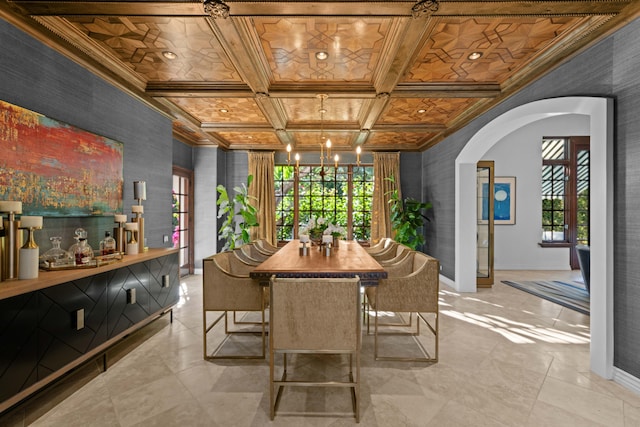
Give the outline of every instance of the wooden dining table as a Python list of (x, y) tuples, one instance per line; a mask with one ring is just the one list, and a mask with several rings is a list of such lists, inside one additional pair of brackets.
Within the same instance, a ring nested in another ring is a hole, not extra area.
[(268, 285), (270, 278), (274, 275), (280, 278), (350, 278), (358, 276), (363, 286), (377, 286), (379, 279), (386, 278), (387, 274), (383, 267), (356, 241), (340, 241), (337, 249), (332, 247), (331, 255), (327, 256), (315, 246), (308, 247), (308, 255), (302, 255), (300, 251), (301, 243), (296, 239), (291, 241), (255, 268), (249, 275), (253, 278), (259, 280), (261, 284)]

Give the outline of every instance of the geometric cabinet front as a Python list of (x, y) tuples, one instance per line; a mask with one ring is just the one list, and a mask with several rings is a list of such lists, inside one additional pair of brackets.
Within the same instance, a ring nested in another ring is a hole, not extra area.
[(177, 303), (179, 297), (178, 252), (170, 254), (38, 290), (0, 300), (0, 404), (26, 388), (44, 380), (52, 374), (115, 337), (154, 315), (165, 311)]

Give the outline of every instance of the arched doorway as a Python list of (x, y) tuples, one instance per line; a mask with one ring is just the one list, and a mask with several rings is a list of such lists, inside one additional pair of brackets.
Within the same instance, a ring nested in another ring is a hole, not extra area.
[(476, 292), (476, 246), (475, 242), (476, 226), (476, 164), (493, 145), (505, 136), (525, 125), (550, 117), (571, 114), (587, 115), (590, 121), (591, 153), (592, 157), (591, 174), (592, 183), (591, 190), (591, 302), (590, 328), (591, 332), (591, 370), (607, 379), (612, 378), (613, 370), (613, 179), (613, 100), (605, 98), (585, 97), (564, 97), (537, 101), (517, 107), (491, 121), (473, 136), (458, 156), (455, 163), (456, 184), (455, 193), (455, 246), (455, 289), (461, 292)]

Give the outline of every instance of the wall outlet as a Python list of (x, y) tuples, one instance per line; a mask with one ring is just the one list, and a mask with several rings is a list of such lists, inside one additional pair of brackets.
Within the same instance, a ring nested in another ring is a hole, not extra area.
[(444, 270), (443, 269), (443, 267), (441, 264), (439, 267), (440, 271)]
[(169, 236), (167, 235), (163, 235), (163, 243), (168, 243), (169, 241)]

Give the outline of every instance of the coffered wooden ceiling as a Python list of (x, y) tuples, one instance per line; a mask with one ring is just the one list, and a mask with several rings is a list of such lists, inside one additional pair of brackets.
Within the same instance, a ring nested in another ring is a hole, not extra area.
[[(205, 14), (201, 1), (176, 0), (80, 1), (2, 0), (1, 15), (67, 56), (174, 119), (174, 137), (192, 145), (215, 145), (230, 149), (283, 149), (289, 142), (298, 150), (318, 150), (321, 136), (330, 137), (336, 150), (351, 150), (360, 143), (364, 150), (392, 150), (421, 151), (435, 144), (483, 112), (639, 14), (640, 0), (562, 1), (482, 1), (440, 0), (434, 13), (413, 17), (414, 2), (324, 1), (228, 1), (230, 17), (215, 19)], [(321, 115), (319, 93), (328, 95)], [(316, 59), (317, 52), (327, 52), (328, 59)], [(469, 59), (472, 53), (480, 53), (479, 59)]]

